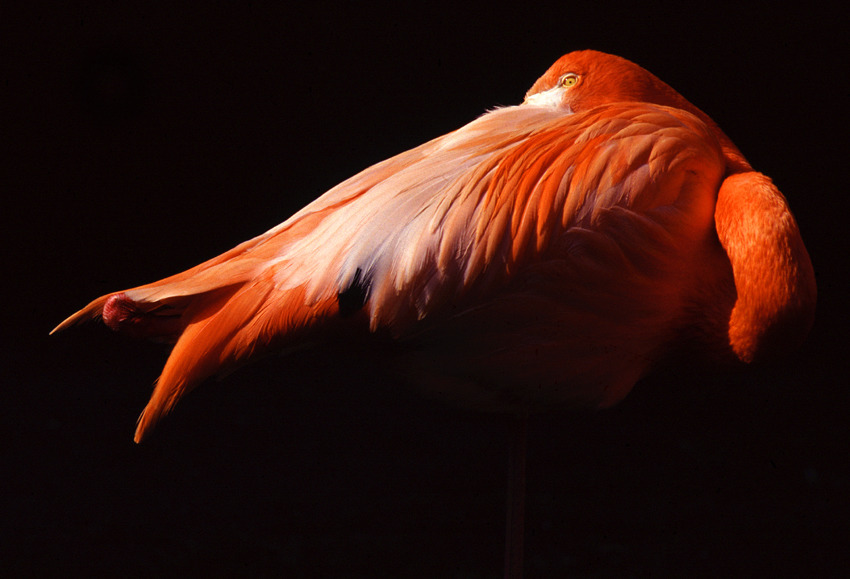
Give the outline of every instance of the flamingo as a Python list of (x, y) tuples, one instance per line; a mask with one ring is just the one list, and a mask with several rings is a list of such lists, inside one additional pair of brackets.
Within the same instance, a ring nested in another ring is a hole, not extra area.
[[(545, 408), (608, 407), (622, 400), (640, 378), (677, 351), (722, 364), (752, 364), (783, 355), (800, 345), (812, 325), (817, 290), (811, 262), (785, 198), (768, 177), (756, 171), (712, 119), (647, 70), (621, 57), (585, 49), (561, 56), (531, 87), (521, 105), (496, 108), (456, 130), (368, 168), (337, 185), (278, 226), (198, 266), (159, 281), (99, 297), (58, 325), (53, 332), (99, 316), (112, 331), (175, 344), (136, 427), (135, 442), (141, 442), (184, 395), (209, 377), (225, 373), (266, 352), (323, 346), (338, 335), (381, 336), (394, 346), (379, 355), (425, 392), (475, 409), (524, 415)], [(521, 500), (509, 509), (507, 574), (521, 575)], [(522, 493), (524, 452), (517, 453), (511, 483), (515, 498)], [(523, 426), (516, 436), (522, 448)]]

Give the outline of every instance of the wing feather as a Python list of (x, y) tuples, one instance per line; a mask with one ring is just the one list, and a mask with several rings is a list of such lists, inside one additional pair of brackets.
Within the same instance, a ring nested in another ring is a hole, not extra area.
[[(724, 168), (720, 147), (702, 122), (686, 112), (653, 105), (622, 103), (575, 114), (537, 106), (509, 107), (492, 111), (458, 130), (374, 166), (345, 181), (273, 229), (187, 271), (159, 281), (99, 298), (60, 324), (54, 332), (82, 320), (104, 315), (111, 327), (153, 337), (164, 328), (177, 341), (138, 425), (137, 439), (141, 439), (182, 396), (206, 377), (228, 370), (259, 353), (334, 324), (339, 318), (338, 296), (355, 283), (364, 284), (364, 309), (372, 329), (387, 328), (397, 337), (409, 332), (416, 321), (438, 313), (446, 304), (472, 292), (487, 290), (541, 259), (566, 231), (599, 228), (611, 211), (633, 212), (644, 220), (657, 209), (674, 207), (681, 202), (693, 215), (681, 227), (691, 227), (699, 234), (711, 227), (713, 199)], [(103, 313), (109, 302), (119, 300), (123, 314)], [(623, 248), (606, 248), (602, 254), (621, 255)], [(701, 203), (679, 199), (689, 195), (701, 198)], [(159, 319), (167, 305), (168, 325)], [(558, 259), (569, 259), (580, 253), (568, 252)]]

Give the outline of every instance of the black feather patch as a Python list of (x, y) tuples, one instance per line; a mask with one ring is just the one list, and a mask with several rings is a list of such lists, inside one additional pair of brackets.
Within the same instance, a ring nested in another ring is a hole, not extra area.
[(338, 293), (338, 297), (339, 313), (341, 317), (346, 317), (354, 314), (362, 308), (368, 299), (370, 290), (370, 281), (364, 278), (361, 269), (357, 268), (353, 279), (350, 285), (344, 290)]

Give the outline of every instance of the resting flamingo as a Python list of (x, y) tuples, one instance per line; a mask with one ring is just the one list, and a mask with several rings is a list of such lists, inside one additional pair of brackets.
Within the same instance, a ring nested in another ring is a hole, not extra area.
[(651, 73), (624, 58), (587, 50), (566, 54), (532, 85), (521, 105), (494, 109), (459, 129), (368, 168), (336, 186), (277, 227), (183, 273), (98, 298), (60, 324), (54, 332), (97, 316), (117, 332), (175, 343), (150, 400), (139, 419), (134, 440), (141, 442), (185, 394), (213, 375), (224, 373), (263, 353), (322, 343), (338, 333), (379, 333), (394, 342), (384, 361), (403, 370), (409, 380), (432, 394), (479, 409), (523, 414), (552, 407), (607, 407), (621, 400), (641, 377), (674, 351), (687, 351), (721, 363), (752, 363), (784, 354), (801, 344), (813, 321), (816, 290), (811, 262), (785, 198), (767, 176), (754, 171), (736, 146), (708, 116)]

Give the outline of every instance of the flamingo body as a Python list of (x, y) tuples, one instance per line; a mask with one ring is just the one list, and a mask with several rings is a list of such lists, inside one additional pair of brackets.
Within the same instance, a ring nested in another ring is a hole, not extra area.
[(521, 105), (495, 109), (459, 129), (371, 167), (341, 183), (277, 227), (187, 271), (153, 283), (98, 298), (56, 328), (100, 316), (114, 331), (176, 343), (139, 423), (135, 440), (140, 441), (186, 392), (210, 376), (227, 371), (263, 352), (317, 343), (339, 332), (383, 333), (395, 343), (390, 361), (429, 391), (459, 402), (490, 410), (529, 410), (556, 405), (608, 406), (620, 400), (652, 365), (681, 344), (696, 344), (709, 359), (751, 362), (798, 346), (811, 325), (816, 293), (811, 264), (785, 199), (767, 177), (753, 171), (739, 151), (710, 118), (653, 75), (623, 58), (584, 50), (563, 56), (536, 82)]

